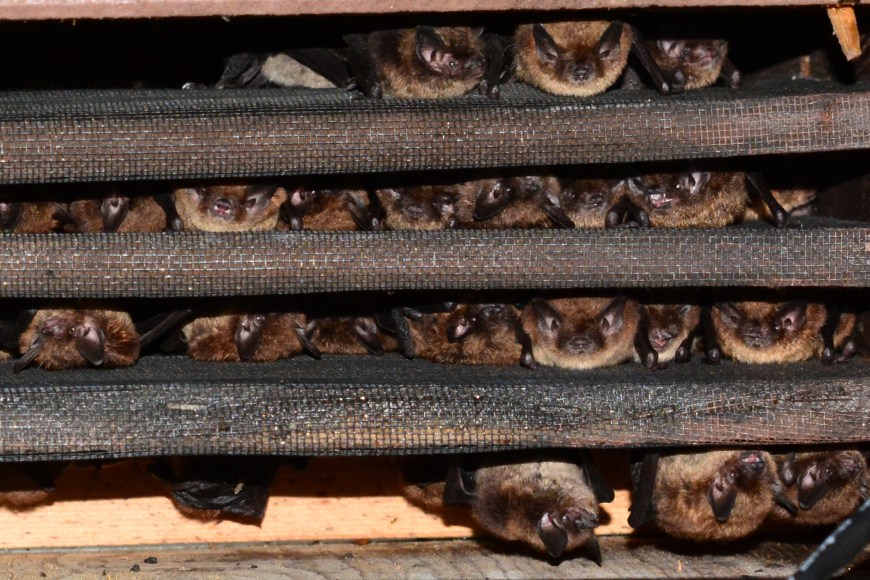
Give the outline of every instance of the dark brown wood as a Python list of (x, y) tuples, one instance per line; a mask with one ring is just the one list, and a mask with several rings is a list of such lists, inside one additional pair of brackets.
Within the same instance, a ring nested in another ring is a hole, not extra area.
[(707, 89), (667, 98), (649, 91), (615, 91), (587, 99), (548, 96), (522, 85), (505, 87), (498, 102), (477, 96), (434, 102), (391, 100), (350, 100), (340, 90), (164, 91), (123, 91), (6, 93), (0, 97), (0, 183), (48, 182), (166, 178), (245, 177), (511, 166), (625, 162), (870, 148), (870, 92), (865, 88), (816, 84), (764, 89)]
[(125, 370), (48, 372), (34, 368), (13, 376), (9, 362), (0, 366), (0, 460), (107, 458), (180, 454), (380, 455), (570, 446), (600, 448), (640, 446), (751, 445), (870, 442), (870, 365), (863, 362), (828, 367), (817, 362), (770, 366), (724, 363), (716, 367), (697, 363), (652, 373), (635, 364), (584, 372), (542, 368), (532, 372), (521, 368), (442, 366), (392, 355), (381, 357), (327, 357), (319, 362), (302, 357), (276, 363), (196, 363), (182, 357), (147, 357)]
[(58, 298), (63, 297), (168, 297), (291, 294), (349, 290), (621, 288), (688, 286), (831, 286), (864, 287), (870, 285), (870, 227), (802, 227), (797, 220), (791, 228), (780, 230), (766, 224), (751, 228), (665, 230), (661, 229), (391, 232), (209, 234), (3, 235), (4, 252), (0, 256), (0, 297)]

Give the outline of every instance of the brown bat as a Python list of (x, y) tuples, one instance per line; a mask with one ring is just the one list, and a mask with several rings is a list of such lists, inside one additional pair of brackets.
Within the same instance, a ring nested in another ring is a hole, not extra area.
[(92, 367), (115, 368), (130, 366), (135, 363), (140, 353), (140, 335), (127, 312), (112, 310), (91, 310), (51, 309), (37, 311), (29, 325), (22, 333), (19, 340), (21, 357), (14, 366), (15, 372), (19, 372), (31, 364), (50, 370)]
[(636, 348), (645, 366), (650, 369), (658, 368), (658, 356), (649, 343), (647, 333), (639, 330), (643, 324), (643, 314), (639, 303), (624, 296), (613, 298), (586, 297), (580, 298), (561, 298), (548, 301), (542, 298), (534, 298), (524, 309), (521, 316), (523, 329), (529, 338), (534, 360), (543, 365), (575, 369), (587, 369), (617, 365), (633, 358)]
[(255, 313), (253, 314), (231, 314), (213, 317), (199, 317), (186, 324), (182, 329), (183, 339), (187, 346), (188, 355), (195, 360), (208, 361), (274, 361), (300, 354), (304, 349), (317, 359), (321, 354), (310, 342), (305, 334), (305, 315), (293, 313)]
[(863, 455), (857, 450), (842, 450), (793, 453), (776, 457), (780, 479), (785, 487), (785, 495), (800, 508), (795, 515), (779, 507), (774, 508), (770, 515), (771, 521), (792, 523), (803, 526), (836, 524), (850, 515), (865, 501), (870, 498), (868, 491), (867, 464)]
[(280, 208), (287, 198), (287, 193), (283, 188), (273, 185), (220, 185), (179, 189), (174, 192), (174, 204), (184, 230), (197, 230), (213, 232), (234, 232), (274, 230), (277, 224)]
[(722, 76), (731, 87), (740, 86), (740, 74), (727, 58), (728, 42), (720, 39), (685, 39), (669, 40), (661, 39), (656, 41), (646, 41), (646, 46), (651, 56), (664, 74), (675, 81), (685, 90), (699, 89), (713, 84)]
[(50, 503), (55, 489), (54, 480), (68, 464), (65, 462), (30, 462), (26, 463), (0, 463), (0, 506), (12, 510), (26, 510)]
[(390, 188), (377, 190), (376, 194), (385, 211), (384, 223), (388, 230), (424, 230), (449, 229), (456, 226), (455, 210), (458, 197), (458, 187), (452, 186), (423, 185), (423, 186)]
[[(686, 304), (668, 304), (664, 305), (644, 305), (647, 314), (648, 326), (647, 331), (650, 344), (657, 353), (659, 363), (666, 363), (673, 360), (677, 362), (688, 362), (691, 358), (692, 347), (699, 328), (701, 308), (697, 306)], [(640, 361), (637, 353), (634, 359)]]
[[(836, 317), (829, 323), (829, 313), (824, 305), (799, 301), (781, 303), (765, 302), (729, 302), (717, 303), (712, 310), (712, 324), (722, 353), (736, 361), (751, 363), (780, 363), (801, 361), (816, 357), (833, 358), (832, 350), (844, 347), (855, 326), (856, 317), (852, 314), (843, 314)], [(823, 332), (827, 325), (829, 332)]]
[(5, 233), (47, 233), (60, 231), (62, 227), (62, 218), (65, 213), (64, 205), (53, 202), (34, 202), (0, 201), (0, 226)]
[(556, 227), (573, 228), (574, 224), (565, 214), (560, 205), (561, 184), (557, 178), (550, 176), (527, 176), (496, 179), (483, 179), (467, 182), (460, 185), (456, 209), (457, 227), (470, 229), (487, 228), (549, 228)]
[(501, 63), (490, 63), (491, 52), (481, 30), (464, 27), (442, 27), (418, 26), (414, 28), (376, 31), (365, 35), (346, 35), (345, 39), (349, 46), (347, 57), (358, 87), (364, 94), (377, 98), (384, 97), (438, 99), (457, 97), (478, 89), (485, 93), (490, 92), (488, 68), (491, 64), (501, 69)]
[(378, 326), (374, 317), (364, 317), (327, 317), (313, 318), (308, 321), (305, 334), (308, 340), (321, 352), (327, 354), (369, 354), (377, 356), (398, 350), (398, 345), (394, 337), (382, 331)]
[[(774, 198), (790, 216), (805, 216), (814, 214), (812, 205), (817, 196), (817, 191), (810, 189), (791, 188), (770, 190)], [(752, 200), (739, 221), (763, 220), (768, 221), (774, 221), (774, 217), (771, 213), (770, 208), (759, 200)]]
[(630, 28), (619, 22), (599, 20), (527, 24), (518, 26), (514, 37), (517, 57), (516, 75), (518, 79), (552, 94), (583, 97), (602, 93), (616, 82), (625, 68), (631, 48), (632, 36)]
[(776, 476), (774, 460), (767, 452), (755, 450), (718, 450), (668, 455), (659, 458), (652, 497), (656, 523), (661, 530), (674, 537), (701, 542), (734, 540), (750, 535), (761, 525), (777, 501), (788, 502), (782, 499), (782, 491)]
[(377, 204), (372, 204), (368, 193), (364, 190), (341, 189), (337, 190), (313, 190), (297, 189), (288, 195), (288, 199), (282, 207), (282, 213), (291, 230), (337, 231), (362, 230), (376, 230), (381, 228), (382, 217)]
[(66, 229), (73, 232), (161, 232), (168, 228), (166, 213), (161, 205), (149, 196), (138, 196), (128, 197), (114, 194), (101, 199), (90, 199), (73, 201), (67, 207), (72, 222)]
[(578, 179), (566, 182), (563, 186), (559, 199), (559, 205), (570, 220), (579, 228), (602, 228), (607, 226), (606, 218), (611, 207), (615, 205), (620, 196), (624, 195), (623, 181), (603, 179)]

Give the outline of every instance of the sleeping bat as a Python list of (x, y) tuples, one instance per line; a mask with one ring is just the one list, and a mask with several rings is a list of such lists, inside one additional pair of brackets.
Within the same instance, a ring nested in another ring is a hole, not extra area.
[(618, 21), (588, 20), (566, 22), (525, 24), (518, 27), (514, 37), (516, 52), (516, 78), (552, 94), (583, 97), (602, 93), (616, 82), (626, 67), (632, 41), (631, 29)]
[(183, 229), (216, 232), (262, 231), (275, 229), (278, 220), (280, 207), (287, 200), (287, 193), (283, 188), (273, 185), (219, 185), (213, 186), (177, 189), (174, 193), (174, 203)]
[[(794, 506), (784, 498), (774, 470), (775, 466), (773, 459), (767, 452), (755, 450), (717, 450), (706, 452), (694, 452), (660, 456), (654, 465), (654, 477), (641, 476), (640, 481), (645, 482), (641, 488), (636, 487), (629, 523), (636, 528), (652, 517), (660, 529), (671, 536), (700, 542), (733, 540), (748, 536), (760, 526), (777, 501), (793, 510)], [(654, 481), (651, 491), (648, 484)]]
[(158, 460), (148, 468), (150, 472), (165, 482), (171, 493), (172, 500), (177, 509), (186, 516), (202, 520), (231, 519), (258, 524), (263, 520), (269, 496), (269, 490), (280, 462), (272, 457), (174, 457)]
[(550, 176), (525, 176), (494, 179), (480, 179), (464, 183), (459, 186), (458, 200), (456, 204), (456, 217), (459, 228), (471, 229), (522, 228), (573, 228), (574, 224), (568, 217), (560, 206), (561, 183), (557, 178)]
[(781, 207), (758, 175), (739, 172), (710, 172), (696, 171), (683, 173), (653, 174), (627, 179), (626, 184), (628, 192), (608, 214), (608, 223), (620, 223), (629, 203), (634, 204), (648, 215), (649, 224), (655, 227), (721, 227), (738, 221), (743, 215), (749, 202), (748, 181), (759, 194), (770, 209), (777, 227), (785, 227), (789, 214)]
[(71, 223), (67, 229), (74, 232), (161, 232), (168, 228), (166, 211), (152, 196), (141, 196), (126, 197), (114, 193), (101, 199), (90, 199), (73, 201), (67, 205)]
[[(691, 358), (692, 347), (700, 321), (701, 307), (687, 304), (663, 304), (661, 305), (643, 305), (646, 311), (648, 323), (647, 331), (650, 344), (657, 353), (657, 358), (660, 363), (665, 363), (673, 360), (677, 362), (688, 362)], [(636, 360), (640, 360), (636, 354)]]
[(559, 205), (570, 220), (579, 228), (602, 228), (608, 225), (606, 219), (609, 211), (624, 193), (623, 181), (604, 179), (577, 179), (564, 181), (559, 198)]
[(67, 462), (55, 461), (49, 462), (5, 463), (0, 464), (0, 506), (12, 510), (26, 510), (50, 503), (55, 489), (54, 480), (67, 465)]
[(398, 350), (398, 345), (395, 338), (382, 330), (378, 325), (374, 317), (331, 317), (309, 318), (305, 328), (305, 337), (321, 352), (327, 354), (368, 354), (380, 356), (387, 352), (393, 352)]
[(471, 472), (456, 466), (449, 469), (444, 491), (444, 503), (469, 503), (476, 523), (484, 530), (502, 540), (522, 543), (552, 558), (558, 558), (584, 546), (596, 563), (601, 564), (601, 552), (593, 529), (598, 526), (599, 503), (613, 501), (613, 492), (583, 453), (538, 453), (515, 454), (511, 457), (493, 456), (484, 457)]
[(377, 190), (376, 194), (385, 212), (384, 223), (388, 230), (424, 230), (447, 229), (456, 227), (457, 223), (454, 215), (458, 196), (458, 187), (452, 186), (423, 185), (423, 186), (387, 188)]
[(719, 39), (685, 39), (669, 40), (662, 39), (655, 41), (645, 41), (646, 48), (662, 72), (683, 90), (694, 90), (712, 85), (721, 77), (732, 88), (738, 87), (741, 81), (740, 74), (727, 57), (728, 45), (727, 41)]
[(348, 45), (347, 58), (357, 86), (366, 96), (381, 98), (385, 96), (401, 98), (442, 99), (460, 96), (475, 90), (493, 97), (498, 95), (498, 84), (503, 73), (504, 47), (494, 35), (484, 35), (483, 30), (464, 27), (442, 27), (418, 26), (416, 28), (375, 31), (366, 35), (352, 34), (344, 37)]
[(0, 226), (5, 233), (47, 233), (60, 231), (64, 217), (65, 209), (62, 204), (51, 202), (34, 202), (0, 201)]
[(206, 361), (274, 361), (299, 354), (304, 350), (316, 358), (321, 354), (305, 335), (305, 315), (292, 313), (253, 313), (251, 314), (229, 314), (213, 317), (198, 317), (184, 326), (181, 331), (188, 355), (195, 360)]
[(544, 365), (575, 369), (586, 369), (613, 366), (634, 358), (636, 348), (638, 356), (646, 368), (653, 370), (659, 368), (658, 356), (650, 344), (647, 332), (643, 332), (644, 316), (639, 303), (624, 296), (612, 298), (588, 297), (554, 299), (549, 301), (539, 297), (532, 299), (521, 313), (522, 328), (529, 337), (533, 360)]
[(817, 356), (829, 360), (834, 359), (834, 350), (844, 347), (855, 326), (856, 316), (847, 313), (831, 316), (824, 305), (799, 301), (781, 303), (765, 302), (725, 302), (715, 304), (712, 310), (712, 322), (719, 348), (723, 354), (737, 361), (751, 363), (779, 363), (803, 361)]
[(371, 203), (370, 194), (363, 190), (340, 189), (336, 190), (313, 190), (297, 189), (290, 193), (287, 200), (282, 207), (282, 216), (292, 230), (336, 231), (343, 230), (380, 230), (383, 217), (379, 203)]
[(835, 524), (846, 518), (870, 497), (868, 490), (867, 464), (863, 455), (855, 450), (802, 452), (776, 456), (780, 480), (784, 486), (784, 494), (800, 508), (796, 515), (776, 506), (770, 514), (770, 519), (780, 523), (784, 522), (807, 526)]
[[(772, 195), (787, 213), (791, 217), (805, 216), (814, 214), (812, 205), (818, 195), (814, 189), (792, 188), (789, 189), (777, 189), (771, 190)], [(769, 207), (759, 200), (751, 200), (739, 221), (763, 220), (768, 221), (775, 221)]]

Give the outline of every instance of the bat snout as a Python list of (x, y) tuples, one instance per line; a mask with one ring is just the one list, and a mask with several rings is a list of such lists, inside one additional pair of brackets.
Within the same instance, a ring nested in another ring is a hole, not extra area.
[(212, 214), (222, 219), (231, 219), (235, 209), (235, 203), (226, 198), (217, 198), (212, 205)]

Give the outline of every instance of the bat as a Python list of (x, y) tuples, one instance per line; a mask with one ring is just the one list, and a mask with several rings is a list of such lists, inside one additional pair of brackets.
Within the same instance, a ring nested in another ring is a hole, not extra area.
[[(701, 309), (697, 306), (686, 304), (661, 304), (659, 305), (643, 305), (646, 312), (648, 323), (647, 331), (650, 344), (657, 354), (657, 360), (661, 363), (666, 363), (673, 360), (679, 363), (688, 362), (691, 358), (693, 343), (698, 333)], [(636, 353), (636, 361), (640, 359)]]
[(53, 202), (34, 202), (0, 201), (0, 226), (5, 233), (48, 233), (60, 231), (64, 222), (66, 209), (63, 205)]
[(659, 367), (657, 354), (649, 343), (647, 332), (641, 332), (643, 314), (639, 303), (624, 296), (612, 298), (591, 297), (575, 298), (561, 298), (548, 301), (539, 297), (532, 299), (521, 313), (522, 328), (529, 338), (534, 361), (544, 365), (575, 369), (586, 369), (613, 366), (634, 358), (636, 348), (638, 355), (648, 369), (653, 370)]
[(602, 228), (608, 225), (606, 219), (609, 212), (623, 194), (623, 182), (618, 180), (600, 179), (577, 179), (575, 180), (568, 180), (564, 183), (559, 196), (559, 206), (575, 226), (579, 228)]
[(423, 185), (423, 186), (388, 188), (376, 190), (376, 194), (385, 213), (384, 222), (387, 230), (423, 230), (450, 229), (457, 226), (455, 212), (458, 196), (458, 188), (454, 186)]
[(694, 90), (715, 84), (720, 78), (733, 88), (739, 87), (741, 80), (741, 75), (727, 57), (728, 47), (727, 41), (720, 39), (660, 39), (655, 41), (645, 41), (646, 48), (661, 71), (678, 85), (680, 90)]
[[(771, 190), (772, 195), (789, 216), (805, 216), (814, 214), (813, 204), (817, 196), (816, 190), (803, 188), (781, 189)], [(754, 220), (774, 221), (774, 217), (771, 213), (770, 208), (759, 200), (751, 200), (739, 221), (743, 222)]]
[(354, 34), (344, 36), (347, 46), (347, 60), (353, 73), (356, 88), (369, 97), (380, 98), (384, 97), (430, 99), (441, 99), (457, 97), (476, 90), (491, 97), (498, 96), (498, 85), (503, 74), (505, 48), (495, 35), (483, 35), (483, 30), (466, 27), (442, 27), (418, 26), (414, 28), (375, 31), (366, 35)]
[(518, 27), (514, 36), (516, 55), (516, 78), (541, 90), (558, 95), (584, 97), (602, 93), (616, 82), (626, 67), (632, 43), (632, 34), (629, 27), (618, 21), (588, 20), (578, 21), (525, 24)]
[(216, 186), (185, 188), (176, 190), (173, 195), (174, 203), (182, 228), (186, 230), (197, 230), (213, 232), (234, 232), (275, 230), (281, 205), (287, 200), (287, 191), (275, 185), (218, 185)]
[(160, 232), (166, 230), (168, 226), (167, 216), (162, 206), (151, 196), (138, 196), (128, 197), (113, 193), (101, 199), (76, 200), (68, 204), (68, 209), (70, 224), (64, 229), (74, 232)]
[(309, 318), (305, 330), (305, 337), (321, 352), (327, 354), (368, 354), (380, 356), (387, 352), (393, 352), (398, 350), (398, 345), (394, 337), (381, 330), (374, 317), (366, 316), (356, 317), (327, 317)]
[(252, 313), (247, 314), (228, 314), (212, 317), (198, 317), (186, 324), (181, 331), (188, 355), (195, 360), (206, 361), (273, 361), (293, 356), (305, 351), (316, 358), (320, 358), (320, 352), (308, 339), (305, 333), (306, 319), (304, 315), (295, 313)]
[(867, 464), (863, 455), (855, 450), (801, 452), (775, 456), (778, 467), (778, 475), (784, 487), (785, 496), (800, 508), (795, 515), (779, 507), (774, 508), (770, 515), (772, 521), (804, 526), (836, 524), (850, 515), (865, 501), (870, 498), (868, 491)]
[(284, 220), (292, 230), (338, 231), (343, 230), (379, 230), (383, 219), (383, 211), (378, 202), (372, 203), (370, 194), (364, 190), (312, 190), (298, 189), (290, 193), (281, 210)]
[(561, 183), (557, 178), (550, 176), (524, 176), (495, 179), (490, 178), (471, 181), (460, 185), (456, 209), (457, 227), (469, 229), (488, 228), (573, 228), (574, 224), (560, 206)]
[[(659, 529), (674, 537), (700, 542), (733, 540), (750, 535), (762, 524), (776, 502), (796, 510), (784, 497), (776, 476), (774, 460), (767, 452), (755, 450), (722, 450), (661, 455), (656, 461), (644, 461), (640, 477), (635, 479), (635, 485), (642, 481), (646, 487), (636, 488), (630, 523), (635, 527), (642, 525), (647, 518), (653, 518)], [(651, 467), (656, 470), (653, 478), (642, 471)], [(651, 490), (649, 482), (654, 482)]]
[(55, 490), (55, 478), (68, 466), (67, 462), (55, 461), (49, 462), (6, 463), (0, 464), (0, 506), (13, 510), (26, 510), (50, 503), (52, 499), (52, 494)]
[(852, 314), (844, 314), (830, 317), (825, 305), (802, 301), (780, 302), (717, 302), (712, 309), (711, 316), (717, 346), (723, 354), (737, 361), (756, 364), (795, 362), (825, 355), (826, 359), (834, 359), (833, 350), (844, 346), (855, 327), (856, 317)]

